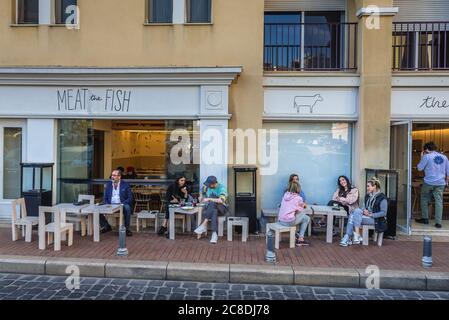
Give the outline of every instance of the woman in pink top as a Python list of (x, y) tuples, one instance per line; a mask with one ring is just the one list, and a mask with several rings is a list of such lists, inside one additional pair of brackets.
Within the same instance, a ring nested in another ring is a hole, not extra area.
[(304, 213), (304, 204), (303, 200), (300, 195), (301, 189), (299, 183), (293, 181), (289, 183), (287, 190), (284, 195), (281, 204), (279, 212), (278, 221), (281, 225), (286, 226), (295, 226), (300, 225), (300, 231), (296, 233), (296, 246), (300, 246), (309, 245), (309, 243), (304, 240), (304, 235), (310, 220), (309, 216)]

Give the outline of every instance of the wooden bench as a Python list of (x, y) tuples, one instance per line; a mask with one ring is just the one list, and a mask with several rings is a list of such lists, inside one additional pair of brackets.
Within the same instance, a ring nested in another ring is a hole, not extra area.
[[(288, 227), (289, 226), (284, 226), (278, 223), (268, 223), (266, 227), (266, 234), (267, 236), (269, 232), (269, 230), (273, 230), (275, 233), (275, 248), (279, 250), (279, 244), (281, 237), (281, 233), (288, 232), (290, 233), (290, 248), (294, 248), (295, 246), (295, 240), (296, 226)], [(269, 239), (268, 238), (266, 235), (266, 239)]]
[[(363, 225), (362, 227), (363, 231), (362, 232), (363, 244), (364, 246), (368, 246), (369, 244), (369, 230), (375, 230), (375, 226), (373, 225)], [(373, 241), (377, 242), (378, 247), (379, 246), (382, 246), (383, 240), (383, 232), (381, 233), (374, 232), (374, 234)]]

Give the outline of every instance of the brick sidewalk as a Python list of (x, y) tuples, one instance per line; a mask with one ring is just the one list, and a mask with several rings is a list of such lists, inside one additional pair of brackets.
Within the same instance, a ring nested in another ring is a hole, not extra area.
[[(377, 247), (372, 241), (368, 247), (361, 246), (354, 246), (347, 248), (338, 247), (338, 238), (334, 238), (334, 244), (326, 244), (323, 236), (311, 237), (311, 246), (291, 249), (288, 248), (288, 240), (285, 236), (280, 249), (275, 251), (280, 265), (315, 267), (352, 268), (365, 268), (369, 265), (376, 265), (385, 270), (400, 270), (421, 271), (426, 270), (421, 267), (422, 247), (422, 241), (403, 241), (409, 238), (403, 238), (396, 241), (385, 239), (382, 247)], [(133, 237), (127, 238), (127, 247), (129, 251), (128, 260), (143, 260), (177, 262), (242, 264), (265, 265), (265, 238), (261, 236), (251, 236), (246, 243), (236, 240), (230, 242), (226, 241), (226, 237), (220, 238), (218, 244), (211, 245), (205, 237), (198, 241), (194, 235), (188, 234), (177, 234), (174, 242), (163, 237), (159, 237), (153, 233), (134, 233)], [(81, 238), (77, 232), (74, 236), (74, 243), (72, 247), (68, 247), (63, 244), (61, 252), (54, 252), (51, 246), (44, 251), (38, 250), (37, 232), (33, 232), (33, 243), (26, 243), (22, 240), (11, 242), (11, 229), (0, 228), (0, 255), (40, 256), (53, 257), (120, 259), (115, 255), (118, 244), (118, 237), (116, 231), (102, 235), (101, 243), (94, 243), (91, 238), (85, 237)], [(433, 242), (433, 266), (429, 271), (449, 272), (449, 242)]]

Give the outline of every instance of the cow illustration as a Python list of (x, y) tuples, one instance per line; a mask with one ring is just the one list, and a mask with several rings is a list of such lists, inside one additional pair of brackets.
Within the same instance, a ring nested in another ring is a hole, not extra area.
[(324, 101), (323, 97), (319, 94), (316, 94), (312, 96), (295, 96), (294, 101), (294, 108), (296, 108), (297, 112), (297, 113), (301, 113), (301, 108), (309, 108), (310, 114), (312, 114), (315, 106), (318, 102), (320, 102)]

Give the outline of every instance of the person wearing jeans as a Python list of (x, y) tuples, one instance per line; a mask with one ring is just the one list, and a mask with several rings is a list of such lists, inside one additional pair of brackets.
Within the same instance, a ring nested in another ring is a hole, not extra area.
[(218, 216), (222, 216), (226, 214), (228, 210), (227, 200), (228, 194), (225, 186), (219, 183), (218, 182), (216, 176), (209, 176), (204, 183), (204, 186), (202, 190), (201, 201), (203, 203), (205, 203), (205, 208), (203, 212), (203, 216), (204, 220), (201, 224), (194, 232), (200, 235), (207, 231), (207, 225), (208, 221), (211, 221), (212, 234), (211, 238), (210, 243), (216, 244), (218, 241)]
[(346, 232), (340, 243), (340, 246), (346, 247), (352, 244), (360, 244), (363, 240), (360, 234), (360, 228), (364, 225), (375, 225), (375, 219), (386, 217), (388, 209), (388, 201), (385, 195), (381, 191), (380, 181), (374, 177), (367, 182), (367, 192), (365, 199), (364, 208), (361, 209), (357, 208), (349, 215)]
[(424, 171), (425, 175), (423, 184), (421, 190), (421, 206), (422, 218), (415, 219), (416, 223), (429, 224), (429, 215), (428, 208), (432, 195), (435, 201), (435, 228), (441, 228), (443, 205), (443, 192), (447, 184), (449, 177), (449, 162), (447, 157), (443, 154), (436, 152), (437, 148), (434, 142), (429, 142), (424, 145), (421, 155), (421, 160), (417, 167), (418, 171)]
[(291, 181), (288, 186), (288, 188), (283, 197), (279, 211), (278, 221), (281, 225), (289, 227), (294, 226), (300, 225), (300, 230), (296, 234), (296, 246), (300, 246), (309, 245), (309, 242), (305, 241), (304, 238), (305, 232), (310, 222), (310, 217), (305, 214), (304, 209), (304, 202), (301, 196), (300, 197), (301, 188), (298, 182), (294, 181)]

